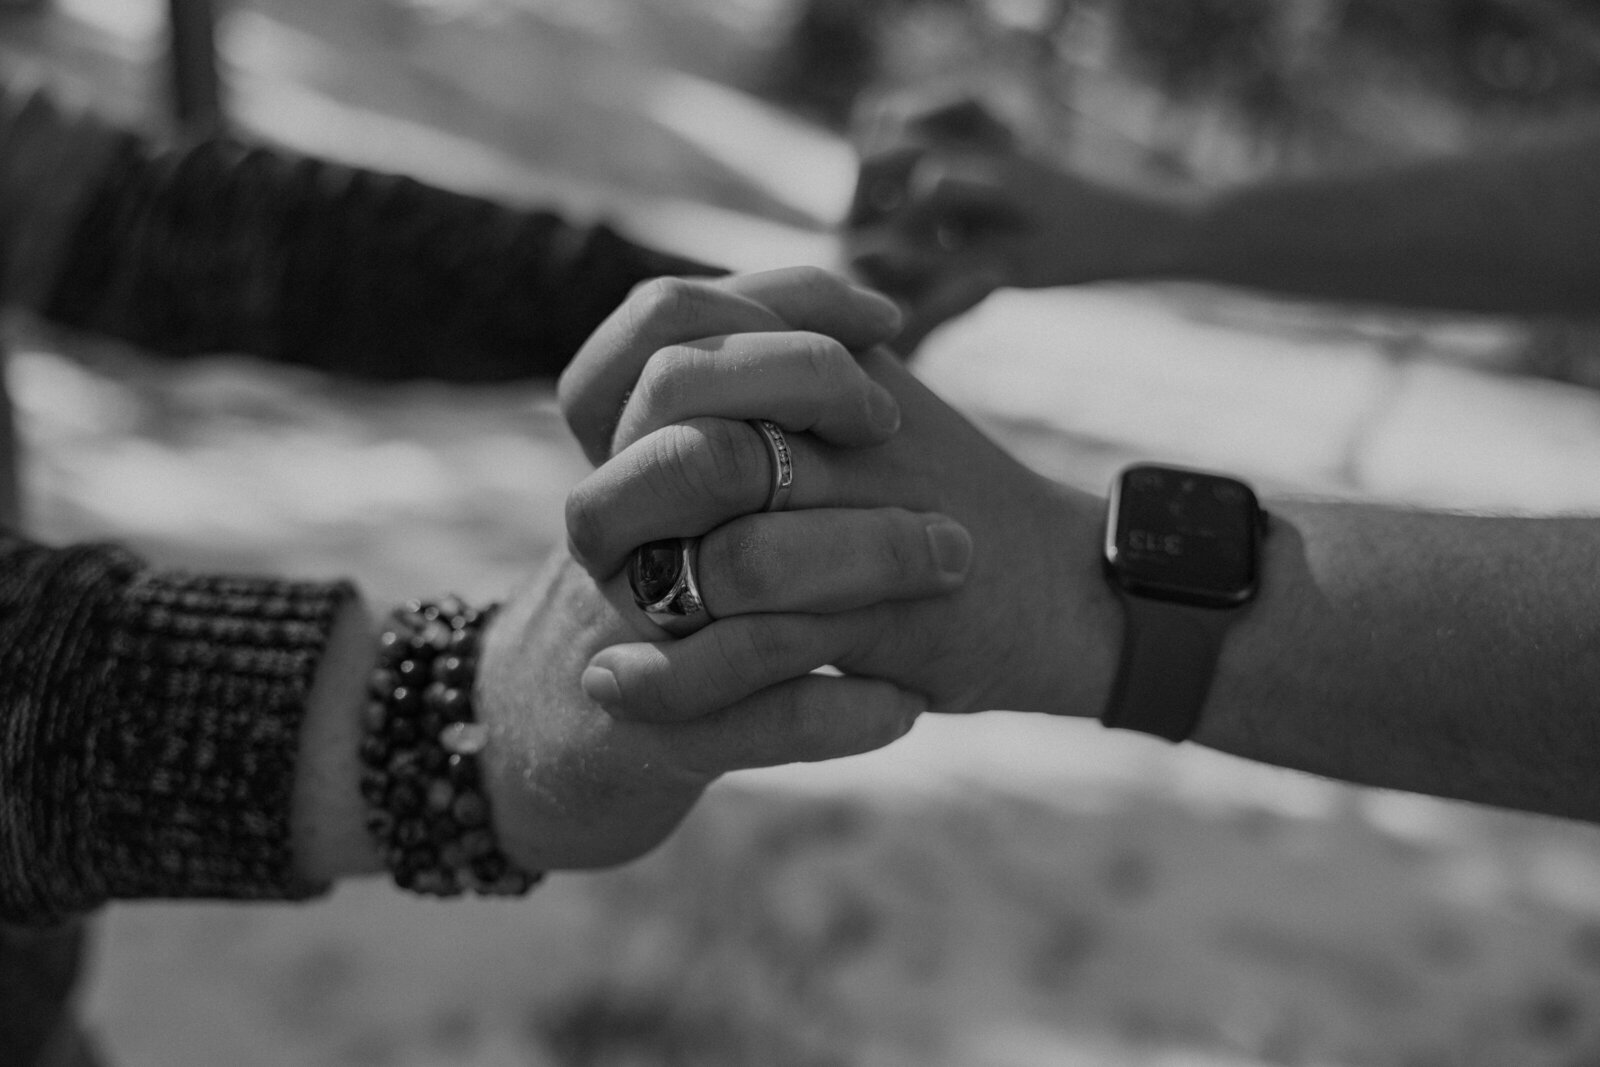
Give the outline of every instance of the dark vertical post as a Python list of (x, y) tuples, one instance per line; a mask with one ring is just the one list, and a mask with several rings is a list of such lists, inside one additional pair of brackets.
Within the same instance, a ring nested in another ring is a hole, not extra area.
[(220, 131), (223, 120), (215, 41), (215, 16), (213, 0), (169, 0), (170, 61), (175, 115), (179, 125), (185, 132), (206, 133)]
[(10, 399), (6, 392), (4, 359), (0, 357), (0, 529), (20, 530), (21, 526), (21, 496), (20, 475), (21, 467), (20, 442), (14, 423), (14, 413)]

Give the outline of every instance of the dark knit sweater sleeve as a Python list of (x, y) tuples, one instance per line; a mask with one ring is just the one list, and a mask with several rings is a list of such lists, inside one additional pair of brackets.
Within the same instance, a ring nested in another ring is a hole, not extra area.
[(655, 276), (720, 274), (709, 266), (632, 242), (604, 224), (579, 224), (553, 211), (518, 209), (411, 180), (219, 139), (168, 149), (122, 134), (84, 199), (84, 208), (67, 235), (56, 280), (41, 309), (53, 321), (119, 337), (174, 356), (231, 350), (363, 377), (486, 381), (558, 375), (585, 339), (637, 283)]
[(306, 697), (336, 614), (353, 590), (347, 585), (185, 575), (153, 571), (119, 548), (91, 545), (52, 550), (0, 533), (0, 920), (47, 923), (118, 898), (179, 897), (295, 899), (318, 891), (295, 875), (290, 834), (291, 791)]

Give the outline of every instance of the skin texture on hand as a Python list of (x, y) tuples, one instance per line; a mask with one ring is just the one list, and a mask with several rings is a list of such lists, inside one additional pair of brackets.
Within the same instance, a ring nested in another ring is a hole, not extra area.
[[(973, 557), (962, 587), (942, 597), (886, 603), (833, 615), (745, 615), (719, 621), (692, 637), (664, 645), (609, 650), (597, 659), (614, 670), (635, 711), (675, 717), (696, 712), (702, 702), (737, 698), (740, 689), (828, 663), (850, 674), (884, 679), (927, 696), (934, 711), (964, 713), (996, 708), (1083, 714), (1097, 712), (1110, 680), (1110, 658), (1118, 610), (1099, 571), (1100, 499), (1049, 482), (1027, 469), (921, 385), (888, 353), (880, 349), (862, 358), (870, 374), (890, 388), (902, 406), (902, 428), (893, 441), (849, 458), (862, 468), (856, 475), (890, 501), (934, 492), (937, 510), (958, 520), (972, 535)], [(764, 670), (735, 679), (715, 667), (727, 648), (761, 647)]]
[[(926, 704), (886, 684), (818, 678), (766, 698), (747, 701), (737, 714), (711, 709), (691, 722), (654, 724), (614, 718), (584, 692), (584, 667), (594, 653), (611, 644), (659, 635), (636, 610), (618, 610), (571, 559), (558, 554), (504, 604), (486, 631), (474, 693), (477, 715), (490, 728), (491, 742), (480, 756), (497, 833), (507, 854), (528, 870), (599, 867), (626, 862), (651, 850), (674, 829), (714, 779), (731, 770), (853, 755), (891, 742), (908, 731)], [(383, 869), (365, 826), (365, 805), (359, 793), (361, 713), (377, 643), (366, 610), (352, 605), (335, 629), (310, 696), (294, 790), (293, 825), (298, 871), (314, 884)], [(840, 699), (817, 699), (821, 687), (840, 686)]]
[[(894, 600), (828, 615), (793, 612), (755, 612), (726, 617), (681, 640), (612, 647), (594, 660), (618, 689), (607, 705), (630, 716), (677, 722), (738, 702), (825, 665), (925, 695), (936, 711), (967, 712), (993, 708), (1050, 711), (1096, 711), (1108, 682), (1117, 608), (1099, 573), (1100, 500), (1054, 484), (1027, 469), (917, 381), (881, 345), (859, 356), (861, 369), (894, 397), (901, 415), (900, 429), (889, 439), (871, 447), (838, 450), (796, 439), (796, 507), (815, 507), (822, 523), (845, 524), (851, 507), (894, 507), (948, 515), (969, 532), (974, 547), (962, 587), (927, 599)], [(583, 522), (569, 529), (577, 555), (602, 583), (616, 584), (622, 546), (608, 544), (608, 531), (627, 529), (632, 542), (684, 533), (670, 507), (637, 510), (637, 501), (665, 496), (651, 485), (661, 467), (696, 463), (693, 451), (671, 447), (650, 463), (641, 463), (629, 448), (573, 493)], [(698, 314), (624, 305), (627, 334), (600, 332), (580, 356), (564, 397), (582, 411), (616, 409), (629, 376), (597, 374), (589, 363), (646, 371), (658, 340), (724, 334), (739, 314), (707, 293), (693, 305)], [(804, 271), (777, 271), (716, 284), (742, 286), (743, 298), (788, 301), (787, 315), (819, 316), (812, 302), (840, 298)], [(702, 486), (701, 528), (738, 520), (759, 505), (758, 485), (742, 496), (711, 489), (715, 478), (661, 477), (661, 485)], [(793, 567), (804, 567), (805, 547), (800, 546)], [(768, 569), (779, 575), (789, 570), (776, 562)]]
[(589, 650), (616, 637), (637, 634), (609, 604), (594, 595), (593, 583), (560, 560), (553, 560), (539, 577), (504, 607), (486, 634), (476, 694), (480, 718), (491, 727), (491, 743), (482, 757), (489, 775), (491, 803), (503, 849), (530, 869), (601, 866), (625, 861), (647, 852), (676, 826), (717, 774), (717, 767), (684, 765), (648, 727), (640, 729), (599, 712), (578, 685)]
[(807, 698), (823, 678), (785, 698), (749, 701), (740, 712), (711, 709), (692, 721), (661, 723), (627, 721), (610, 715), (581, 688), (584, 665), (597, 650), (618, 641), (637, 640), (648, 623), (636, 613), (620, 613), (572, 560), (559, 556), (504, 605), (486, 634), (475, 693), (479, 716), (491, 729), (491, 743), (483, 755), (495, 821), (503, 848), (527, 869), (605, 867), (631, 860), (652, 849), (676, 827), (711, 782), (729, 770), (840, 757), (877, 748), (905, 734), (924, 705), (882, 684), (859, 688), (859, 699), (828, 703)]

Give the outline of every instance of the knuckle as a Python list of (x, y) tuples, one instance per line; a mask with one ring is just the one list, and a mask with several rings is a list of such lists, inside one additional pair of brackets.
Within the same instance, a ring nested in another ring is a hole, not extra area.
[(730, 591), (744, 610), (772, 609), (776, 595), (784, 581), (780, 552), (773, 540), (751, 524), (742, 524), (734, 533), (731, 545), (726, 545), (719, 550), (718, 565)]
[(636, 330), (655, 324), (679, 322), (702, 304), (705, 294), (700, 284), (687, 279), (671, 276), (661, 276), (639, 283), (630, 293), (625, 303)]
[(741, 694), (747, 694), (764, 687), (773, 666), (781, 660), (783, 653), (782, 643), (767, 625), (760, 620), (751, 620), (744, 625), (736, 627), (724, 627), (715, 648), (720, 661), (718, 665), (720, 674), (729, 679)]
[(575, 359), (558, 376), (555, 392), (558, 410), (570, 426), (576, 416), (581, 416), (586, 400), (583, 392), (582, 383), (579, 379), (578, 363)]
[(642, 480), (656, 500), (664, 504), (680, 504), (688, 499), (721, 510), (727, 509), (736, 498), (735, 487), (727, 483), (727, 472), (738, 463), (728, 458), (733, 436), (722, 424), (725, 420), (699, 419), (655, 433), (650, 439), (651, 445), (643, 460)]
[(605, 440), (610, 431), (611, 405), (605, 398), (607, 394), (604, 386), (597, 383), (593, 374), (575, 359), (563, 372), (557, 382), (556, 395), (558, 408), (565, 423), (587, 450), (593, 453), (604, 451)]
[(853, 379), (854, 360), (843, 344), (831, 337), (818, 333), (803, 333), (797, 346), (796, 357), (808, 377), (830, 394), (845, 389)]
[(686, 380), (694, 365), (691, 349), (674, 345), (659, 350), (646, 365), (632, 394), (633, 401), (642, 405), (645, 410), (653, 412), (669, 412), (681, 410), (680, 404), (687, 398), (688, 387)]
[(588, 561), (597, 557), (602, 550), (605, 525), (598, 496), (586, 483), (581, 483), (568, 494), (565, 505), (565, 520), (569, 547), (574, 558), (588, 569)]
[(642, 479), (660, 500), (667, 501), (676, 496), (699, 496), (704, 482), (702, 453), (705, 449), (696, 435), (674, 431), (670, 428), (651, 437), (651, 446), (643, 461)]
[(817, 291), (840, 291), (844, 284), (843, 279), (834, 272), (818, 266), (807, 264), (790, 268), (790, 279), (796, 284)]
[(749, 426), (741, 422), (725, 419), (703, 419), (694, 421), (706, 441), (706, 475), (715, 483), (713, 489), (720, 503), (732, 504), (744, 502), (749, 487), (764, 484), (768, 474), (769, 461), (764, 446)]

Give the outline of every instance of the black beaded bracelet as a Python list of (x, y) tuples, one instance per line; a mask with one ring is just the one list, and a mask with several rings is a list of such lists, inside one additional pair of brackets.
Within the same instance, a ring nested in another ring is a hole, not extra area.
[(469, 890), (485, 895), (510, 896), (525, 894), (542, 876), (519, 868), (497, 845), (477, 755), (488, 742), (487, 726), (476, 721), (472, 701), (480, 633), (498, 605), (475, 610), (454, 596), (435, 602), (413, 601), (395, 610), (380, 640), (378, 659), (370, 681), (361, 748), (361, 792), (368, 806), (367, 826), (398, 886), (425, 895), (452, 897)]

